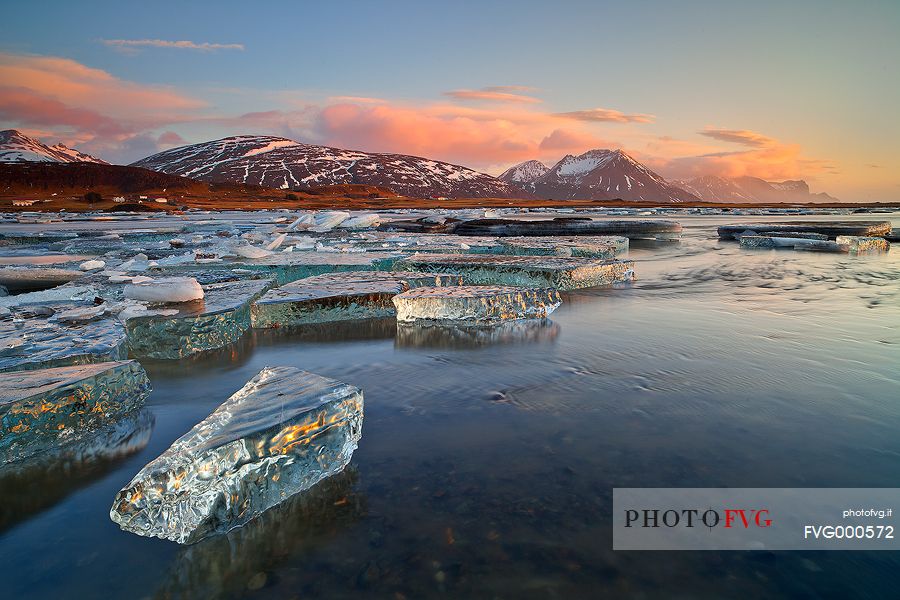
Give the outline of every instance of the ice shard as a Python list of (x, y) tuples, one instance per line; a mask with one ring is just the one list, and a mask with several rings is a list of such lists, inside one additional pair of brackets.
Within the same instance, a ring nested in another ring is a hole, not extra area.
[(6, 373), (0, 378), (0, 462), (11, 462), (59, 445), (81, 439), (141, 406), (150, 388), (147, 377), (142, 367), (135, 360)]
[(874, 251), (875, 252), (881, 252), (888, 251), (890, 246), (889, 242), (883, 238), (879, 237), (851, 236), (837, 236), (835, 242), (849, 247), (849, 251), (854, 253)]
[(503, 254), (542, 256), (569, 256), (608, 259), (612, 259), (628, 250), (629, 246), (629, 238), (622, 236), (522, 236), (516, 237), (499, 238)]
[(361, 436), (363, 416), (363, 393), (353, 386), (290, 367), (266, 367), (205, 419), (171, 445), (164, 453), (144, 467), (117, 495), (110, 511), (110, 518), (123, 529), (140, 535), (190, 543), (240, 526), (266, 510), (311, 487), (323, 479), (342, 471), (349, 462)]
[(389, 272), (359, 271), (326, 274), (299, 280), (269, 291), (253, 304), (251, 311), (253, 328), (270, 328), (315, 323), (364, 319), (394, 316), (395, 312), (391, 299), (396, 295), (413, 287), (456, 285), (462, 284), (459, 275), (410, 272)]
[(552, 287), (561, 290), (571, 290), (633, 280), (634, 276), (634, 261), (608, 260), (565, 257), (540, 257), (493, 255), (456, 255), (422, 254), (409, 257), (395, 264), (398, 270), (452, 273), (460, 274), (466, 283), (477, 285), (507, 285), (534, 288)]
[(556, 289), (530, 289), (496, 286), (459, 286), (455, 287), (429, 287), (417, 288), (395, 296), (392, 301), (396, 307), (398, 324), (423, 321), (442, 323), (451, 322), (473, 324), (486, 324), (525, 318), (545, 318), (562, 303), (560, 296)]
[(59, 318), (80, 309), (96, 311), (104, 307), (83, 304), (61, 303), (52, 303), (44, 306), (32, 305), (13, 306), (11, 318), (0, 320), (0, 372), (37, 369), (124, 360), (128, 354), (125, 330), (119, 321), (113, 318), (102, 318), (83, 320)]
[(134, 357), (161, 359), (178, 359), (204, 351), (222, 347), (234, 342), (250, 327), (250, 305), (272, 285), (272, 280), (263, 279), (219, 283), (203, 286), (204, 299), (200, 301), (158, 305), (156, 306), (177, 311), (175, 315), (163, 314), (153, 314), (132, 316), (125, 321), (129, 348)]

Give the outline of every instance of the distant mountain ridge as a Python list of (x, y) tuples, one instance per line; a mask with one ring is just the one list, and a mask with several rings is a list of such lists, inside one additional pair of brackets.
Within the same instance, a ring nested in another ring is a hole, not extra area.
[(0, 162), (57, 162), (61, 163), (84, 162), (102, 164), (109, 164), (102, 160), (59, 143), (52, 146), (47, 145), (14, 129), (0, 131)]
[(802, 180), (789, 180), (781, 182), (771, 182), (759, 178), (746, 176), (736, 177), (704, 176), (687, 181), (672, 181), (672, 184), (681, 188), (708, 202), (776, 203), (793, 202), (803, 203), (814, 202), (837, 202), (838, 199), (825, 193), (812, 194), (807, 183)]
[[(662, 177), (621, 150), (595, 149), (576, 156), (568, 154), (550, 168), (537, 161), (527, 161), (509, 169), (499, 177), (505, 181), (519, 186), (524, 190), (544, 199), (574, 199), (642, 201), (672, 203), (698, 201), (698, 197), (685, 189), (672, 185)], [(543, 166), (546, 170), (541, 170), (538, 166)]]
[(284, 189), (302, 189), (322, 185), (359, 184), (388, 187), (401, 196), (422, 197), (486, 197), (509, 198), (528, 196), (519, 188), (497, 178), (459, 165), (407, 155), (356, 151), (302, 143), (279, 137), (246, 135), (232, 137), (170, 149), (135, 162), (134, 166), (205, 181), (244, 183)]

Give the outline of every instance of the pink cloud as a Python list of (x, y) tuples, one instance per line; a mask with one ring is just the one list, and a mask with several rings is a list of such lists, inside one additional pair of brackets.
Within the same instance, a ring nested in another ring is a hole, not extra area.
[[(123, 152), (131, 159), (130, 151), (148, 147), (148, 139), (157, 144), (155, 135), (147, 135), (148, 130), (193, 119), (206, 104), (168, 87), (139, 84), (118, 78), (105, 71), (89, 67), (67, 58), (0, 53), (0, 118), (12, 125), (51, 131), (54, 138), (101, 156)], [(140, 140), (125, 143), (140, 136)]]

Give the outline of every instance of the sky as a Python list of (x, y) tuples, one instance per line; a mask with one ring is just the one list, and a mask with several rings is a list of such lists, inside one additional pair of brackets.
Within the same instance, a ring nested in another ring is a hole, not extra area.
[(770, 180), (805, 179), (814, 192), (825, 191), (847, 201), (900, 200), (900, 1), (697, 2), (693, 1), (413, 2), (383, 0), (327, 2), (167, 2), (68, 2), (8, 2), (3, 8), (4, 34), (0, 40), (0, 128), (17, 128), (46, 142), (61, 142), (122, 165), (166, 148), (239, 134), (264, 134), (359, 150), (406, 153), (454, 162), (493, 174), (529, 158), (549, 163), (594, 148), (622, 148), (667, 178), (687, 179), (701, 175), (754, 176)]

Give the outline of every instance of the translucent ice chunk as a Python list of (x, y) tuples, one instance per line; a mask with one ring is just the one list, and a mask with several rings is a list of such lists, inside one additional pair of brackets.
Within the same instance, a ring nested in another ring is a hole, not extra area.
[(869, 251), (880, 252), (888, 251), (890, 246), (889, 242), (883, 238), (879, 237), (851, 236), (836, 236), (836, 244), (847, 245), (851, 252), (865, 252)]
[(613, 259), (616, 255), (626, 252), (629, 246), (629, 238), (622, 236), (525, 236), (517, 237), (500, 238), (500, 243), (504, 254), (547, 256), (568, 256)]
[(338, 226), (343, 229), (360, 229), (374, 227), (380, 223), (382, 219), (378, 214), (370, 213), (372, 214), (364, 214), (352, 217), (347, 219)]
[(164, 453), (144, 467), (117, 495), (110, 511), (111, 519), (125, 530), (141, 535), (188, 543), (240, 526), (266, 510), (311, 487), (321, 480), (342, 471), (349, 462), (361, 436), (363, 413), (363, 394), (359, 388), (290, 367), (267, 367), (189, 432), (174, 442)]
[(0, 463), (21, 459), (56, 445), (80, 439), (141, 406), (150, 387), (144, 369), (135, 360), (6, 373), (0, 379)]
[(224, 270), (231, 277), (233, 269), (243, 269), (249, 272), (273, 276), (281, 284), (320, 274), (343, 271), (376, 270), (388, 270), (399, 257), (398, 254), (382, 252), (348, 253), (293, 252), (289, 253), (278, 252), (260, 259), (252, 260), (245, 259), (224, 261), (210, 265), (203, 265), (201, 269), (195, 266), (187, 267), (177, 266), (166, 269), (170, 273), (191, 274), (203, 283), (217, 281)]
[(448, 274), (433, 274), (413, 272), (392, 272), (360, 271), (326, 274), (302, 279), (269, 291), (253, 305), (251, 311), (253, 328), (269, 328), (314, 323), (394, 316), (395, 310), (390, 298), (413, 287), (427, 286), (460, 285), (461, 277)]
[(350, 213), (343, 211), (325, 211), (314, 214), (314, 225), (310, 228), (312, 231), (323, 232), (329, 231), (350, 217)]
[(480, 324), (527, 318), (545, 318), (561, 304), (560, 294), (554, 289), (528, 289), (493, 286), (461, 286), (457, 287), (426, 287), (413, 289), (393, 297), (393, 302), (396, 307), (398, 323), (421, 321), (442, 322), (460, 322)]
[(397, 262), (395, 266), (398, 270), (410, 270), (432, 272), (450, 272), (460, 274), (467, 283), (482, 285), (507, 285), (536, 288), (551, 287), (563, 290), (569, 290), (604, 285), (634, 279), (634, 261), (589, 259), (562, 257), (498, 256), (490, 255), (419, 254)]
[(216, 283), (203, 286), (204, 300), (195, 302), (160, 305), (170, 310), (162, 314), (154, 310), (147, 314), (133, 313), (125, 319), (129, 348), (134, 356), (142, 358), (177, 359), (204, 351), (222, 347), (236, 341), (250, 326), (250, 304), (273, 284), (270, 279)]
[(94, 320), (69, 319), (65, 316), (79, 314), (86, 316), (105, 309), (105, 304), (98, 307), (90, 305), (52, 304), (44, 315), (23, 314), (29, 311), (16, 307), (12, 314), (17, 318), (0, 320), (0, 372), (37, 369), (123, 360), (127, 357), (125, 329), (115, 318), (98, 318)]
[(190, 302), (203, 299), (204, 291), (196, 279), (188, 277), (170, 277), (157, 279), (140, 283), (133, 283), (126, 286), (124, 293), (125, 298), (158, 303), (173, 303)]

